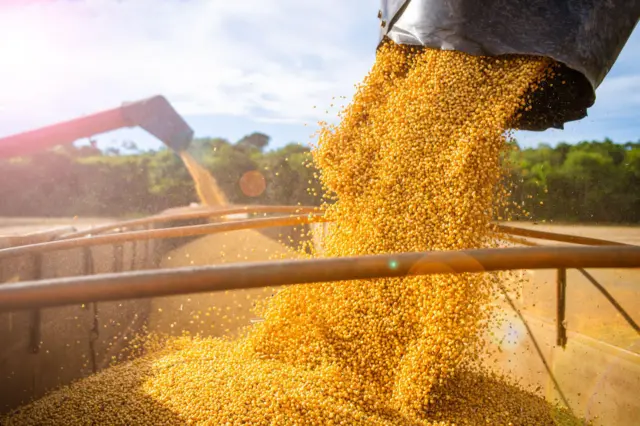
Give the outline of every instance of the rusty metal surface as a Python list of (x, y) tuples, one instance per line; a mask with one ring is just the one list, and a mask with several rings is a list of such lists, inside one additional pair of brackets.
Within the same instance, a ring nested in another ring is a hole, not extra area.
[[(68, 232), (72, 227), (51, 230), (12, 238), (15, 255), (11, 251), (0, 249), (0, 259), (31, 253), (31, 249), (14, 246), (31, 245), (34, 251), (47, 251), (146, 239), (183, 237), (239, 229), (246, 224), (247, 229), (324, 222), (321, 208), (309, 206), (240, 206), (220, 209), (199, 208), (194, 211), (190, 209), (179, 209), (169, 214), (164, 213), (139, 219), (111, 223), (75, 232)], [(608, 240), (536, 230), (504, 225), (496, 225), (496, 231), (506, 234), (503, 239), (517, 244), (534, 245), (536, 244), (516, 236), (575, 244), (597, 246), (628, 246), (629, 244)], [(122, 233), (111, 235), (98, 235), (109, 231), (177, 221), (221, 217), (239, 213), (284, 213), (297, 214), (289, 218), (299, 218), (288, 221), (283, 218), (252, 219), (221, 224), (199, 225)], [(95, 243), (89, 243), (86, 238), (76, 242), (65, 242), (59, 241), (54, 245), (42, 245), (37, 243), (49, 240), (53, 235), (59, 240), (72, 240), (90, 236)], [(313, 219), (305, 220), (305, 216)]]
[(216, 218), (228, 215), (243, 213), (279, 213), (302, 214), (313, 213), (319, 211), (318, 207), (296, 206), (240, 206), (228, 208), (199, 208), (195, 209), (187, 208), (173, 210), (152, 216), (104, 225), (81, 231), (73, 232), (63, 235), (62, 239), (76, 238), (89, 235), (94, 235), (121, 228), (128, 228), (138, 226), (143, 226), (154, 224), (197, 219), (210, 218)]
[(16, 247), (5, 249), (0, 249), (0, 260), (10, 258), (22, 256), (28, 254), (65, 250), (77, 248), (143, 240), (166, 238), (176, 238), (201, 235), (245, 229), (256, 229), (268, 227), (289, 226), (321, 221), (322, 216), (302, 215), (293, 216), (242, 220), (230, 222), (178, 227), (127, 232), (112, 234), (100, 235), (88, 238), (76, 238)]
[[(79, 304), (40, 310), (38, 336), (30, 334), (33, 321), (32, 310), (0, 313), (0, 415), (10, 409), (44, 395), (51, 390), (70, 383), (109, 366), (114, 357), (119, 358), (130, 353), (129, 343), (134, 336), (142, 332), (150, 307), (150, 300), (132, 300), (128, 301)], [(43, 262), (39, 277), (34, 267), (32, 255), (0, 262), (0, 275), (8, 278), (18, 274), (19, 281), (75, 276), (79, 278), (86, 274), (101, 274), (114, 272), (113, 246), (94, 247), (42, 254)], [(154, 267), (146, 260), (145, 245), (154, 240), (140, 242), (124, 243), (124, 270)], [(16, 271), (16, 267), (24, 259), (27, 268)], [(134, 245), (138, 245), (135, 263), (132, 254)], [(32, 343), (37, 343), (39, 351), (34, 353)], [(3, 282), (0, 286), (7, 286), (12, 284)]]
[(557, 271), (556, 284), (556, 298), (557, 308), (556, 319), (557, 333), (556, 344), (562, 348), (566, 347), (567, 341), (566, 316), (567, 270), (563, 268), (559, 268)]
[(503, 225), (497, 225), (497, 231), (514, 236), (526, 237), (545, 240), (556, 241), (575, 244), (594, 246), (629, 246), (629, 244), (594, 238), (571, 235), (535, 230)]
[(0, 237), (2, 240), (0, 247), (4, 248), (11, 247), (34, 244), (50, 241), (55, 238), (59, 238), (63, 235), (75, 232), (76, 228), (72, 226), (62, 226), (42, 231), (34, 232), (22, 235), (13, 235), (4, 237)]
[(391, 254), (385, 255), (237, 264), (222, 266), (134, 272), (45, 280), (0, 286), (0, 311), (16, 310), (29, 308), (59, 306), (77, 303), (120, 300), (216, 291), (287, 285), (295, 284), (416, 275), (527, 269), (584, 268), (640, 268), (640, 247), (530, 247), (524, 248), (489, 249), (460, 251)]

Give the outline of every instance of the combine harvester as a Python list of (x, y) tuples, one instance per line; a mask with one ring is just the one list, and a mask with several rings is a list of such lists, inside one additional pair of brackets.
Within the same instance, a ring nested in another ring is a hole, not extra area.
[[(19, 275), (19, 281), (0, 284), (0, 413), (59, 386), (108, 367), (112, 358), (128, 350), (131, 337), (146, 330), (175, 331), (187, 330), (211, 335), (230, 334), (251, 320), (248, 306), (235, 297), (241, 289), (263, 294), (263, 289), (285, 285), (422, 274), (517, 270), (552, 272), (554, 282), (547, 284), (556, 297), (556, 318), (541, 318), (525, 314), (536, 299), (505, 300), (508, 327), (496, 331), (490, 342), (501, 349), (490, 362), (498, 371), (523, 379), (524, 383), (553, 399), (559, 398), (577, 414), (603, 425), (636, 425), (640, 415), (640, 354), (567, 330), (568, 288), (590, 285), (603, 294), (602, 305), (609, 302), (638, 334), (637, 312), (627, 313), (597, 280), (597, 271), (630, 268), (636, 284), (640, 284), (640, 247), (618, 242), (505, 226), (501, 227), (513, 247), (459, 252), (408, 253), (334, 259), (266, 261), (270, 255), (287, 254), (285, 247), (252, 230), (312, 224), (318, 237), (327, 226), (316, 208), (282, 206), (213, 206), (177, 209), (146, 218), (115, 223), (86, 230), (57, 230), (10, 239), (0, 251), (0, 280)], [(564, 65), (559, 78), (566, 82), (538, 94), (533, 110), (523, 114), (520, 129), (541, 130), (584, 117), (595, 100), (595, 88), (601, 83), (639, 19), (640, 1), (630, 0), (622, 8), (605, 1), (469, 1), (387, 0), (379, 13), (382, 36), (403, 44), (413, 44), (485, 55), (532, 54), (548, 56)], [(48, 147), (122, 127), (139, 125), (179, 153), (186, 151), (194, 133), (162, 97), (156, 97), (102, 113), (0, 140), (0, 157), (25, 155)], [(203, 255), (202, 244), (208, 237), (207, 248), (234, 240), (236, 247), (226, 247), (225, 252), (245, 250), (235, 264), (221, 265), (215, 255)], [(206, 305), (228, 307), (237, 323), (206, 317)], [(273, 217), (229, 220), (231, 214), (259, 214)], [(181, 247), (168, 249), (165, 240), (185, 242)], [(186, 221), (201, 220), (202, 224), (185, 226)], [(538, 272), (529, 281), (540, 284)], [(578, 285), (572, 282), (577, 275), (584, 278)], [(227, 232), (232, 238), (217, 240)]]

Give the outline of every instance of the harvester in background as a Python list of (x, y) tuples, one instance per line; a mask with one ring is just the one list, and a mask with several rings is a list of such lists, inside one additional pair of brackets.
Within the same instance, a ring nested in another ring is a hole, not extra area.
[(195, 160), (187, 151), (194, 137), (194, 131), (163, 96), (158, 95), (150, 98), (134, 102), (126, 102), (120, 107), (96, 113), (23, 133), (0, 138), (0, 159), (19, 156), (24, 156), (59, 145), (70, 144), (81, 139), (123, 128), (140, 127), (157, 138), (181, 157), (195, 182), (198, 194), (203, 203), (208, 206), (219, 206), (227, 204), (227, 199), (210, 173)]
[(193, 140), (194, 132), (186, 122), (175, 110), (163, 96), (155, 96), (150, 98), (134, 102), (125, 102), (122, 106), (38, 129), (0, 138), (0, 158), (24, 156), (59, 145), (69, 144), (81, 139), (123, 128), (140, 127), (157, 138), (177, 153), (185, 151)]

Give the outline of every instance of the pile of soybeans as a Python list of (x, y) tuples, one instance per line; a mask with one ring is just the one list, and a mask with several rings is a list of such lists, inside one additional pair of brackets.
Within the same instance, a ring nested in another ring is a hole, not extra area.
[[(176, 338), (164, 343), (160, 349), (128, 363), (123, 363), (55, 392), (16, 411), (3, 421), (8, 425), (152, 425), (195, 424), (226, 425), (540, 425), (573, 424), (573, 418), (541, 399), (481, 369), (478, 360), (484, 350), (482, 335), (490, 319), (497, 277), (490, 274), (452, 274), (293, 286), (278, 292), (260, 312), (265, 321), (249, 327), (240, 339)], [(550, 61), (533, 57), (483, 58), (453, 52), (385, 45), (378, 52), (376, 63), (341, 116), (339, 127), (323, 126), (314, 157), (330, 199), (325, 206), (326, 214), (333, 222), (325, 239), (323, 256), (344, 256), (415, 251), (468, 249), (495, 246), (496, 235), (491, 223), (504, 200), (501, 157), (506, 145), (506, 133), (526, 104), (527, 94), (552, 71)]]

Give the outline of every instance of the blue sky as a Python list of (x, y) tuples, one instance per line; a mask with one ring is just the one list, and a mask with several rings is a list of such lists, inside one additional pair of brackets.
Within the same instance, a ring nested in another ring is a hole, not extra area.
[[(306, 143), (317, 128), (317, 120), (335, 120), (336, 108), (325, 114), (334, 97), (352, 96), (354, 84), (361, 80), (373, 63), (378, 39), (377, 0), (43, 0), (0, 0), (0, 135), (7, 135), (116, 106), (125, 101), (141, 99), (157, 94), (164, 94), (195, 130), (197, 136), (223, 137), (233, 141), (255, 130), (271, 135), (273, 148), (294, 141)], [(636, 29), (612, 71), (597, 92), (597, 102), (584, 120), (566, 126), (565, 131), (522, 132), (516, 135), (524, 145), (609, 137), (619, 142), (640, 140), (640, 30)], [(140, 130), (123, 130), (101, 136), (98, 140), (103, 147), (132, 139), (148, 150), (161, 144)]]

